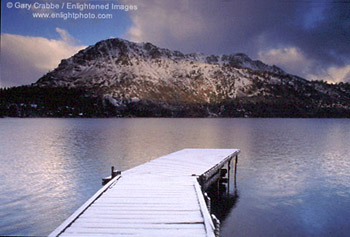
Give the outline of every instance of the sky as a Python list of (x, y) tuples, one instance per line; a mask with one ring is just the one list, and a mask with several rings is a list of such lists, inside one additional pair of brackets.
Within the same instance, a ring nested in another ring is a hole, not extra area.
[(70, 57), (82, 49), (99, 41), (114, 37), (122, 38), (135, 42), (150, 42), (158, 46), (187, 53), (198, 52), (210, 55), (244, 53), (254, 60), (260, 60), (267, 64), (276, 65), (288, 72), (312, 80), (324, 80), (332, 83), (341, 82), (350, 82), (350, 1), (333, 0), (175, 0), (33, 0), (1, 0), (1, 74), (0, 87), (7, 87), (31, 84), (35, 82), (46, 73), (56, 68), (61, 60)]

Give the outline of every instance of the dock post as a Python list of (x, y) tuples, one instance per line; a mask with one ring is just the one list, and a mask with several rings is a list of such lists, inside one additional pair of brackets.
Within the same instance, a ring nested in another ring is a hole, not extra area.
[(231, 171), (231, 163), (232, 159), (229, 160), (227, 166), (228, 164), (228, 170), (227, 177), (228, 175), (227, 180), (228, 178), (227, 187), (227, 196), (229, 196), (230, 192), (230, 185)]
[(114, 166), (112, 166), (111, 169), (111, 178), (113, 179), (115, 176), (114, 170)]
[(102, 185), (105, 185), (106, 184), (114, 178), (119, 175), (121, 175), (121, 171), (117, 170), (114, 170), (114, 166), (112, 166), (111, 169), (111, 176), (103, 178), (102, 179)]
[(217, 193), (217, 195), (216, 193), (217, 197), (220, 197), (220, 183), (221, 185), (220, 180), (221, 179), (220, 176), (216, 182), (216, 186), (217, 190), (216, 189)]
[(238, 159), (238, 155), (235, 156), (234, 169), (234, 187), (236, 190), (237, 186), (237, 169)]
[(227, 167), (223, 167), (220, 171), (219, 186), (220, 188), (219, 193), (220, 197), (223, 197), (226, 193), (227, 195), (227, 188), (228, 186), (224, 184), (226, 183), (227, 185), (229, 181), (227, 177), (228, 177), (228, 166), (227, 168), (228, 163), (226, 162), (225, 166)]
[(217, 217), (213, 214), (211, 215), (215, 229), (214, 232), (215, 236), (218, 237), (220, 236), (220, 222), (218, 218), (217, 220)]

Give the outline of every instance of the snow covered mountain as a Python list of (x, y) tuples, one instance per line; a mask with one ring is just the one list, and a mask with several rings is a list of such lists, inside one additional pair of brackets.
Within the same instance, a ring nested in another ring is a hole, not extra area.
[(278, 67), (267, 65), (260, 61), (254, 61), (244, 54), (222, 55), (184, 54), (178, 51), (163, 49), (149, 43), (135, 43), (120, 39), (108, 39), (82, 50), (70, 58), (63, 60), (56, 69), (40, 78), (34, 85), (41, 87), (57, 87), (82, 88), (115, 106), (117, 113), (128, 111), (136, 106), (138, 111), (141, 115), (160, 116), (255, 116), (254, 112), (259, 111), (258, 116), (278, 116), (282, 112), (286, 116), (309, 116), (304, 113), (317, 113), (321, 110), (335, 110), (348, 111), (350, 107), (350, 92), (347, 87), (319, 82), (311, 82), (296, 76), (288, 74)]

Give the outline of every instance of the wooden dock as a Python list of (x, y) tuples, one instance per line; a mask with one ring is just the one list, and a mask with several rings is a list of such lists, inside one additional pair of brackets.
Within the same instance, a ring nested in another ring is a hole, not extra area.
[[(49, 236), (165, 236), (169, 237), (184, 236), (218, 236), (218, 224), (215, 216), (211, 215), (208, 206), (208, 200), (204, 193), (206, 188), (221, 178), (229, 180), (229, 175), (233, 173), (233, 161), (236, 165), (239, 150), (235, 149), (185, 149), (156, 159), (121, 173), (116, 173), (115, 177), (102, 188), (71, 216), (55, 230)], [(225, 178), (221, 175), (223, 169), (228, 171)]]

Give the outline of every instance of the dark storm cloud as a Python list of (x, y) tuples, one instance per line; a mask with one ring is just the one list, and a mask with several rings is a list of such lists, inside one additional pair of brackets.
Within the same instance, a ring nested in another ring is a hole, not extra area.
[(254, 1), (250, 0), (242, 1), (216, 1), (200, 0), (188, 1), (184, 0), (180, 1), (168, 1), (153, 0), (142, 4), (140, 11), (134, 13), (134, 19), (136, 19), (136, 25), (143, 31), (141, 36), (145, 40), (155, 40), (160, 42), (155, 42), (169, 47), (181, 49), (188, 52), (199, 51), (206, 53), (215, 53), (244, 51), (248, 53), (255, 52), (259, 41), (259, 36), (271, 30), (279, 29), (283, 30), (286, 23), (296, 16), (297, 10), (297, 6), (294, 2), (276, 1), (269, 0), (261, 1)]
[[(345, 63), (349, 63), (350, 49), (350, 2), (346, 3), (342, 1), (334, 1), (326, 4), (323, 14), (323, 19), (315, 24), (315, 26), (311, 28), (307, 28), (299, 27), (299, 25), (290, 25), (285, 32), (271, 32), (272, 37), (277, 34), (281, 35), (280, 40), (297, 46), (302, 49), (305, 53), (313, 58), (318, 60), (324, 64), (331, 64), (344, 65)], [(316, 8), (321, 6), (316, 4)]]
[(303, 77), (312, 74), (327, 74), (328, 67), (343, 67), (350, 64), (350, 12), (350, 2), (342, 1), (331, 1), (317, 0), (313, 1), (265, 0), (226, 1), (192, 0), (181, 0), (175, 1), (165, 0), (151, 0), (147, 1), (133, 1), (139, 5), (139, 10), (131, 14), (135, 26), (129, 30), (128, 39), (139, 41), (148, 41), (163, 47), (181, 50), (185, 52), (202, 52), (208, 54), (224, 54), (242, 52), (254, 58), (265, 59), (265, 55), (272, 55), (268, 50), (279, 49), (289, 49), (280, 52), (299, 52), (293, 56), (299, 57), (299, 66), (308, 65), (302, 68), (290, 67), (289, 63), (283, 64), (281, 58), (289, 55), (277, 54), (268, 62), (273, 62), (287, 69), (294, 68), (292, 73), (301, 73)]

